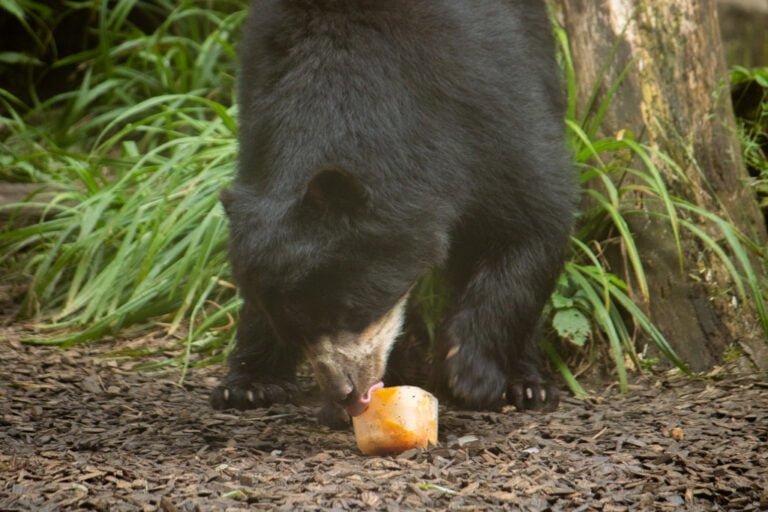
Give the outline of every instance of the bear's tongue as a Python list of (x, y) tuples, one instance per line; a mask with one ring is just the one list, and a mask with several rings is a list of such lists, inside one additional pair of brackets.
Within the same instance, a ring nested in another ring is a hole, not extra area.
[(384, 387), (383, 382), (380, 381), (374, 384), (362, 395), (358, 401), (352, 404), (345, 405), (345, 408), (350, 415), (351, 416), (358, 416), (367, 410), (371, 400), (371, 396), (373, 392)]

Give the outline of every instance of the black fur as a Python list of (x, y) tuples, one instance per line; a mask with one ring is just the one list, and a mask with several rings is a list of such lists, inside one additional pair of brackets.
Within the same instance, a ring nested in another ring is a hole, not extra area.
[(506, 399), (520, 408), (553, 408), (558, 397), (542, 376), (536, 336), (540, 314), (563, 263), (573, 217), (576, 189), (564, 141), (563, 110), (549, 22), (542, 0), (264, 0), (254, 3), (243, 34), (239, 86), (240, 118), (240, 158), (237, 179), (223, 198), (231, 223), (230, 251), (235, 278), (245, 301), (229, 376), (211, 397), (215, 407), (244, 407), (286, 400), (303, 345), (320, 335), (345, 330), (357, 332), (381, 316), (432, 266), (445, 265), (454, 301), (438, 334), (434, 376), (440, 390), (465, 408), (496, 408)]

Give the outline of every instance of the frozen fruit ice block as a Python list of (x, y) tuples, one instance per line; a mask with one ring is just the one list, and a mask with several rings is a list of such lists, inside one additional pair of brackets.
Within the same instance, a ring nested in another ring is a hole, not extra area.
[(412, 386), (400, 386), (379, 389), (372, 392), (370, 404), (367, 410), (358, 416), (353, 417), (353, 426), (358, 447), (365, 455), (380, 455), (397, 454), (412, 448), (423, 448), (437, 444), (438, 416), (438, 400), (424, 389)]

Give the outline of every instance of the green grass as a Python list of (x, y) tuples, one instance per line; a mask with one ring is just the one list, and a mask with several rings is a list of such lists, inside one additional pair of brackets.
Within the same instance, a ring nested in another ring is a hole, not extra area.
[(164, 9), (162, 19), (151, 33), (143, 33), (128, 21), (128, 13), (145, 5), (139, 2), (118, 2), (111, 11), (101, 2), (84, 2), (81, 15), (97, 18), (94, 47), (58, 60), (53, 66), (77, 65), (81, 70), (79, 86), (50, 98), (27, 105), (5, 90), (0, 99), (5, 107), (2, 120), (8, 128), (1, 141), (5, 179), (38, 183), (46, 194), (45, 213), (41, 223), (1, 234), (4, 261), (21, 260), (15, 270), (29, 277), (31, 283), (23, 311), (37, 313), (43, 334), (31, 342), (48, 344), (69, 343), (97, 339), (132, 324), (162, 321), (168, 333), (186, 332), (190, 351), (228, 342), (232, 335), (231, 320), (238, 302), (229, 279), (225, 254), (226, 222), (217, 200), (218, 192), (231, 180), (236, 154), (236, 126), (233, 107), (233, 69), (235, 58), (232, 40), (245, 13), (230, 2), (208, 2), (206, 10), (192, 2), (152, 4), (152, 14)]
[(768, 147), (768, 67), (761, 67), (750, 69), (738, 66), (732, 70), (731, 77), (732, 84), (736, 87), (736, 94), (734, 100), (736, 108), (742, 115), (739, 121), (739, 133), (742, 144), (744, 159), (753, 176), (753, 186), (757, 192), (761, 207), (764, 212), (768, 211), (768, 155), (766, 151)]
[[(31, 32), (54, 34), (58, 22), (73, 14), (91, 20), (84, 48), (41, 66), (53, 54), (54, 37), (39, 37), (32, 51), (0, 59), (0, 68), (30, 76), (26, 90), (0, 89), (0, 166), (3, 180), (38, 183), (43, 194), (28, 199), (45, 211), (39, 224), (0, 233), (0, 264), (30, 284), (23, 311), (38, 322), (39, 335), (28, 342), (42, 344), (67, 344), (95, 340), (130, 329), (161, 329), (183, 340), (183, 355), (166, 363), (188, 368), (194, 352), (219, 357), (233, 336), (239, 301), (230, 280), (225, 251), (227, 227), (217, 194), (232, 178), (237, 151), (233, 75), (237, 30), (244, 17), (241, 2), (212, 1), (198, 2), (87, 1), (66, 3), (66, 11), (50, 10), (42, 2), (5, 0), (0, 6), (14, 13)], [(623, 138), (600, 138), (598, 130), (618, 84), (585, 118), (576, 118), (576, 80), (564, 32), (557, 31), (568, 88), (569, 106), (566, 124), (581, 182), (590, 200), (573, 237), (573, 252), (546, 312), (552, 326), (544, 348), (577, 396), (585, 395), (567, 361), (569, 352), (588, 358), (603, 350), (609, 354), (622, 389), (627, 389), (629, 359), (635, 369), (648, 366), (638, 355), (638, 339), (653, 343), (668, 360), (685, 369), (662, 334), (644, 312), (651, 297), (643, 261), (628, 220), (649, 212), (668, 223), (683, 267), (682, 237), (691, 236), (725, 264), (741, 301), (754, 304), (767, 333), (768, 316), (757, 272), (751, 263), (762, 250), (726, 221), (674, 195), (668, 190), (660, 164), (686, 182), (682, 171), (668, 157), (634, 139), (628, 131)], [(418, 285), (415, 295), (429, 335), (433, 337), (445, 299), (438, 273)], [(44, 98), (35, 90), (48, 68), (71, 70), (71, 87)], [(617, 246), (626, 261), (627, 282), (611, 272), (603, 255)], [(143, 24), (134, 21), (136, 12), (145, 14)], [(638, 197), (650, 208), (637, 209)]]

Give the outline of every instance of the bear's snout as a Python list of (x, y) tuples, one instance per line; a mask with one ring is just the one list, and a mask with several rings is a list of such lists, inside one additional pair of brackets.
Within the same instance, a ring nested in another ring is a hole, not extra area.
[(331, 336), (323, 336), (307, 347), (307, 356), (314, 373), (316, 380), (327, 400), (340, 404), (352, 415), (358, 415), (367, 408), (372, 391), (383, 386), (381, 380), (385, 372), (388, 356), (398, 337), (403, 323), (404, 307), (407, 300), (407, 294), (378, 320), (359, 333), (344, 331)]

